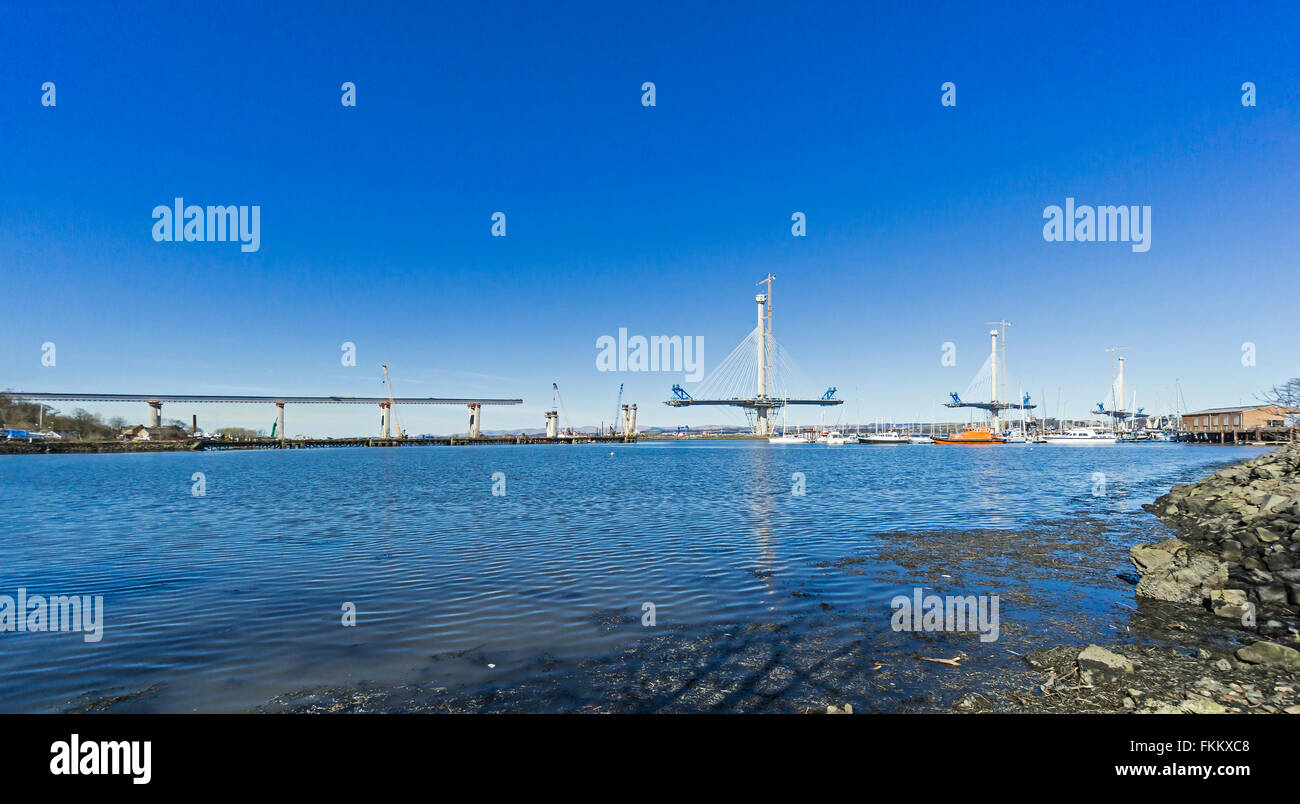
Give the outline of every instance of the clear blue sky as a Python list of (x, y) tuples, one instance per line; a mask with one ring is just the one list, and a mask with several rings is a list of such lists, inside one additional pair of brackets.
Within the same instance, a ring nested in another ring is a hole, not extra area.
[[(1011, 381), (1081, 414), (1107, 393), (1110, 345), (1129, 346), (1129, 381), (1147, 407), (1170, 403), (1177, 378), (1191, 407), (1236, 404), (1300, 371), (1296, 302), (1300, 262), (1300, 14), (1295, 3), (1073, 5), (1053, 12), (1030, 4), (860, 4), (659, 4), (625, 12), (604, 4), (313, 4), (229, 2), (188, 13), (171, 3), (11, 3), (0, 8), (0, 269), (6, 301), (0, 323), (0, 390), (379, 395), (379, 362), (389, 363), (399, 396), (523, 396), (523, 408), (488, 410), (484, 427), (540, 427), (557, 380), (575, 425), (611, 420), (620, 381), (647, 425), (740, 420), (738, 415), (663, 406), (677, 374), (597, 373), (595, 339), (618, 332), (702, 336), (709, 369), (752, 329), (754, 282), (776, 273), (776, 334), (811, 380), (810, 394), (838, 385), (846, 421), (922, 415), (968, 382), (987, 352), (987, 320), (1010, 319)], [(151, 210), (179, 195), (193, 203), (261, 205), (261, 251), (247, 255), (230, 243), (154, 243)], [(1070, 196), (1082, 203), (1151, 205), (1152, 250), (1138, 255), (1125, 244), (1045, 243), (1042, 210)], [(334, 408), (290, 409), (290, 433), (357, 434), (377, 427), (377, 410)], [(164, 416), (270, 429), (271, 408), (170, 406)], [(403, 418), (414, 432), (464, 430), (464, 410), (419, 408)], [(105, 406), (100, 412), (144, 420), (143, 406)], [(491, 214), (508, 214), (508, 237), (490, 237)], [(791, 237), (790, 214), (807, 213), (808, 237)], [(357, 343), (358, 367), (340, 366), (342, 342)], [(940, 366), (942, 342), (958, 344), (958, 366)], [(342, 82), (357, 84), (357, 108), (340, 105)], [(942, 82), (957, 84), (957, 107), (940, 106)], [(642, 82), (656, 82), (657, 107), (641, 106)], [(1258, 106), (1242, 107), (1242, 82), (1257, 84)], [(57, 84), (57, 107), (40, 105), (44, 81)], [(56, 343), (57, 366), (41, 366), (41, 343)], [(1256, 343), (1257, 365), (1241, 366), (1244, 341)]]

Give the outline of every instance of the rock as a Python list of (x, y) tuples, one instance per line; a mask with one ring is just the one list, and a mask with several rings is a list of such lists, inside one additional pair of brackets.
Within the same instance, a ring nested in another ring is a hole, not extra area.
[(833, 705), (827, 707), (827, 714), (853, 714), (853, 709), (851, 704), (845, 704), (842, 708), (837, 706)]
[(1210, 592), (1208, 599), (1212, 612), (1219, 616), (1236, 620), (1241, 620), (1250, 610), (1247, 600), (1246, 591), (1237, 589), (1219, 589)]
[(1300, 715), (1300, 705), (1287, 706), (1283, 711), (1288, 714), (1293, 714)]
[(1244, 662), (1278, 668), (1292, 672), (1300, 672), (1300, 652), (1290, 647), (1267, 641), (1261, 641), (1239, 649), (1235, 653), (1236, 657)]
[(1259, 598), (1262, 603), (1282, 605), (1286, 603), (1287, 599), (1286, 587), (1280, 585), (1270, 585), (1266, 586), (1261, 586), (1257, 589)]
[(1182, 712), (1194, 714), (1223, 714), (1227, 712), (1226, 708), (1220, 704), (1210, 699), (1199, 696), (1189, 696), (1179, 704), (1178, 709)]
[(1079, 654), (1076, 660), (1080, 671), (1080, 677), (1085, 684), (1091, 685), (1096, 683), (1120, 680), (1127, 674), (1135, 673), (1134, 665), (1130, 660), (1123, 656), (1096, 645), (1090, 645)]
[(1225, 659), (1220, 659), (1214, 662), (1214, 667), (1218, 670), (1225, 673), (1231, 671), (1232, 667), (1231, 663)]
[(1135, 545), (1130, 551), (1130, 558), (1142, 577), (1135, 590), (1138, 596), (1174, 602), (1201, 603), (1211, 590), (1222, 588), (1228, 577), (1227, 563), (1208, 551), (1194, 549), (1180, 539), (1170, 538), (1153, 545)]

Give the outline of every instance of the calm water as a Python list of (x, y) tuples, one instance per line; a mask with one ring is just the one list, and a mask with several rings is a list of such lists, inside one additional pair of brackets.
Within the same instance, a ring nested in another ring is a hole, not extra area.
[[(541, 655), (563, 664), (611, 654), (641, 636), (641, 603), (654, 601), (659, 625), (690, 629), (815, 616), (823, 603), (850, 612), (886, 606), (891, 595), (924, 579), (836, 571), (827, 562), (874, 553), (883, 533), (909, 530), (941, 545), (947, 533), (1044, 528), (1085, 520), (1120, 551), (1157, 527), (1139, 508), (1173, 485), (1205, 474), (1209, 466), (1258, 454), (1258, 449), (1155, 445), (1100, 447), (775, 446), (753, 442), (377, 449), (0, 457), (0, 593), (104, 595), (104, 640), (89, 645), (74, 633), (0, 633), (0, 711), (56, 711), (151, 688), (145, 710), (220, 711), (254, 708), (277, 695), (318, 685), (395, 684), (429, 678), (432, 657), (460, 656), (437, 669), (439, 683), (470, 688), (516, 676)], [(356, 603), (358, 626), (341, 627), (343, 602)], [(191, 494), (195, 471), (206, 475), (206, 497)], [(491, 494), (496, 471), (506, 475), (506, 495)], [(807, 494), (794, 496), (795, 473), (802, 473)], [(790, 594), (816, 587), (816, 598)]]

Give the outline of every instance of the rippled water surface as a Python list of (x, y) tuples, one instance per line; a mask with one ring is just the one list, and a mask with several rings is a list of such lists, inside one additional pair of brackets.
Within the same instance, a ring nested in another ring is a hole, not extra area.
[[(149, 690), (145, 710), (220, 711), (255, 708), (275, 696), (312, 686), (387, 685), (437, 677), (439, 683), (472, 687), (528, 672), (540, 656), (561, 665), (613, 653), (641, 636), (642, 603), (654, 602), (658, 625), (690, 630), (757, 622), (798, 622), (821, 611), (876, 611), (901, 589), (934, 581), (897, 568), (881, 574), (842, 572), (829, 565), (852, 555), (893, 566), (880, 552), (881, 534), (909, 531), (940, 547), (949, 533), (1067, 529), (1088, 522), (1088, 538), (1111, 543), (1117, 554), (1158, 526), (1139, 508), (1174, 484), (1203, 476), (1210, 466), (1259, 454), (1260, 449), (1151, 444), (1101, 447), (775, 446), (759, 442), (683, 443), (647, 442), (636, 445), (506, 446), (0, 457), (0, 594), (104, 595), (104, 637), (97, 645), (66, 633), (0, 633), (0, 711), (56, 711)], [(357, 608), (357, 627), (340, 625), (345, 600)], [(1001, 571), (985, 571), (980, 584), (997, 593)], [(206, 476), (206, 497), (191, 494), (195, 471)], [(497, 471), (505, 475), (505, 496), (491, 493)]]

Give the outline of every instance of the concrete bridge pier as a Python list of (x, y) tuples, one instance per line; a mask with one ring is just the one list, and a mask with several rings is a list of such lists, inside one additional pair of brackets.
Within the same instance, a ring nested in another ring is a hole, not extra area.
[(285, 416), (284, 412), (285, 404), (283, 401), (277, 401), (275, 404), (277, 408), (277, 431), (279, 440), (283, 441), (286, 440), (285, 425)]
[(558, 435), (558, 411), (547, 411), (545, 414), (545, 430), (547, 438), (556, 438)]
[(635, 435), (637, 431), (637, 404), (633, 404), (630, 406), (628, 435)]
[(387, 438), (391, 438), (390, 419), (390, 404), (386, 401), (379, 403), (381, 410), (381, 436)]
[(162, 405), (161, 401), (151, 400), (146, 403), (151, 407), (149, 428), (154, 429), (161, 427), (161, 413)]
[(476, 439), (480, 437), (481, 421), (481, 404), (476, 403), (472, 403), (468, 405), (470, 413), (469, 434), (469, 438)]

